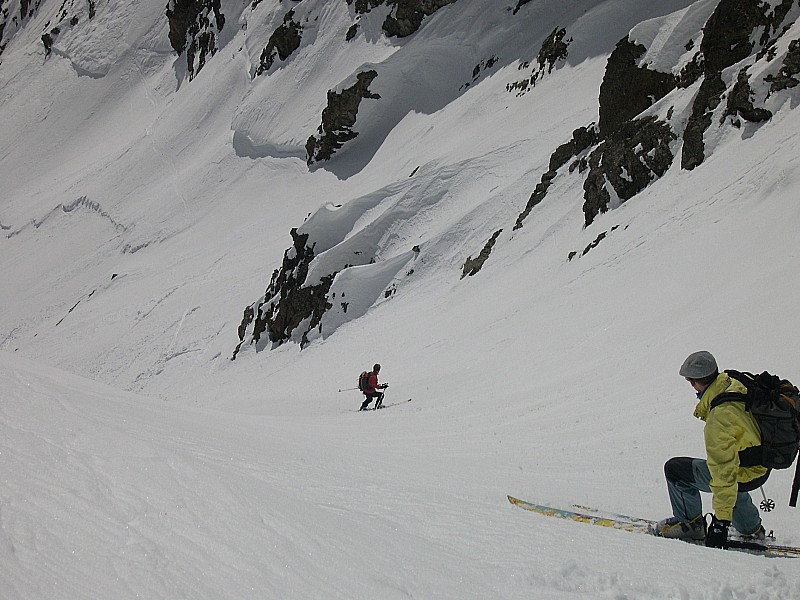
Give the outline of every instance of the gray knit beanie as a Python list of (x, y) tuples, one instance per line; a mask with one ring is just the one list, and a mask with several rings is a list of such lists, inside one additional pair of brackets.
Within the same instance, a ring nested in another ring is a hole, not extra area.
[(718, 373), (718, 369), (716, 361), (713, 355), (707, 351), (700, 351), (691, 354), (687, 357), (680, 369), (680, 375), (687, 378), (696, 379), (701, 379)]

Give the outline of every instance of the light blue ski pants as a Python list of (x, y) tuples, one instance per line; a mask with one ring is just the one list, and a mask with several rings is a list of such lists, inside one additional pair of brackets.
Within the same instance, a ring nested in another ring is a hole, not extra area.
[[(674, 516), (687, 523), (703, 513), (702, 503), (700, 492), (711, 493), (710, 485), (711, 477), (706, 460), (686, 457), (671, 458), (665, 465), (665, 472), (670, 500)], [(752, 500), (748, 491), (742, 491), (742, 487), (755, 489), (766, 480), (765, 476), (752, 486), (746, 484), (740, 487), (733, 513), (732, 525), (740, 532), (748, 534), (756, 531), (762, 523), (758, 510)]]

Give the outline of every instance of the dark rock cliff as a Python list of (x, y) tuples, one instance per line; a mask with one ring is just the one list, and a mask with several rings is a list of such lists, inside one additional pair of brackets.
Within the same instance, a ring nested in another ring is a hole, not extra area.
[(601, 135), (605, 137), (611, 134), (624, 123), (634, 118), (677, 87), (676, 77), (671, 73), (661, 73), (642, 66), (637, 66), (636, 62), (646, 51), (645, 46), (634, 44), (626, 37), (619, 42), (608, 60), (605, 76), (600, 88), (599, 101), (599, 125)]
[(763, 29), (764, 33), (759, 40), (762, 46), (769, 43), (769, 32), (775, 26), (772, 19), (784, 18), (777, 15), (785, 8), (785, 2), (780, 6), (778, 11), (768, 15), (769, 6), (754, 0), (721, 0), (703, 29), (703, 37), (696, 63), (702, 64), (703, 80), (692, 107), (692, 112), (685, 129), (681, 165), (683, 169), (691, 170), (702, 164), (705, 158), (704, 134), (711, 124), (713, 112), (720, 104), (727, 87), (722, 78), (722, 71), (743, 60), (753, 53), (758, 31)]
[(339, 92), (329, 91), (327, 97), (328, 103), (322, 114), (322, 122), (318, 129), (318, 135), (309, 137), (306, 146), (308, 164), (320, 161), (329, 160), (337, 149), (341, 148), (344, 143), (357, 137), (358, 133), (353, 130), (360, 105), (363, 99), (380, 99), (380, 95), (370, 92), (369, 87), (372, 82), (378, 75), (376, 71), (370, 70), (358, 74), (354, 85)]
[[(620, 41), (609, 59), (599, 95), (599, 143), (580, 167), (589, 167), (584, 184), (584, 218), (587, 228), (597, 215), (633, 197), (666, 173), (673, 162), (673, 142), (682, 138), (681, 168), (691, 170), (702, 164), (705, 157), (704, 133), (712, 124), (715, 112), (727, 97), (724, 109), (717, 115), (738, 127), (741, 119), (756, 123), (771, 119), (771, 111), (757, 105), (750, 82), (749, 67), (763, 53), (769, 52), (777, 40), (786, 31), (785, 20), (794, 2), (785, 0), (773, 8), (756, 0), (722, 0), (703, 27), (702, 40), (695, 54), (679, 73), (662, 73), (637, 64), (647, 50), (626, 37)], [(676, 89), (688, 87), (700, 80), (691, 108), (691, 112), (683, 130), (674, 130), (669, 122), (671, 109), (665, 118), (652, 115), (644, 118), (638, 116)], [(780, 70), (766, 78), (776, 89), (792, 84), (794, 74), (800, 72), (800, 53), (793, 42)], [(542, 201), (557, 172), (551, 166), (534, 192), (518, 222), (518, 228), (533, 206)], [(750, 57), (750, 63), (741, 67), (733, 83), (726, 83), (722, 71)], [(685, 49), (690, 52), (694, 42), (688, 41)], [(565, 144), (564, 152), (569, 155), (570, 149)]]
[(391, 37), (406, 37), (416, 32), (420, 27), (425, 18), (432, 15), (441, 8), (458, 0), (346, 0), (348, 4), (353, 6), (357, 14), (365, 14), (380, 6), (391, 6), (392, 10), (385, 20), (382, 27), (385, 33)]
[(789, 50), (778, 73), (767, 77), (766, 81), (770, 83), (770, 91), (772, 93), (795, 87), (800, 84), (800, 80), (794, 76), (800, 73), (800, 40), (793, 40), (789, 46)]
[(235, 350), (232, 359), (236, 357), (251, 325), (250, 341), (256, 345), (266, 332), (268, 341), (280, 344), (290, 339), (295, 329), (308, 320), (308, 324), (303, 336), (318, 326), (325, 312), (333, 306), (327, 301), (327, 295), (336, 273), (324, 277), (317, 285), (304, 286), (308, 273), (309, 266), (315, 255), (313, 246), (307, 246), (308, 234), (298, 233), (297, 229), (292, 229), (293, 246), (285, 252), (281, 268), (274, 271), (272, 278), (263, 298), (245, 309), (242, 321), (238, 329), (240, 341)]
[[(45, 50), (45, 57), (49, 56), (56, 40), (62, 32), (74, 27), (83, 21), (93, 19), (96, 15), (96, 0), (63, 0), (55, 17), (44, 24), (41, 40)], [(38, 12), (44, 0), (20, 0), (19, 11), (12, 13), (8, 6), (10, 2), (0, 1), (0, 56), (2, 56), (10, 38), (18, 30)]]
[(276, 55), (282, 61), (286, 61), (291, 55), (295, 51), (299, 48), (302, 38), (302, 25), (293, 20), (295, 14), (294, 10), (290, 10), (284, 17), (283, 24), (278, 27), (273, 33), (270, 38), (260, 57), (260, 61), (255, 73), (256, 77), (266, 72), (273, 66)]
[(467, 276), (474, 276), (480, 271), (487, 259), (488, 259), (499, 236), (503, 230), (501, 229), (495, 232), (485, 245), (477, 257), (474, 258), (470, 257), (466, 260), (462, 268), (462, 279)]
[(225, 16), (221, 13), (221, 0), (169, 0), (166, 9), (166, 14), (169, 24), (169, 39), (172, 47), (179, 56), (186, 52), (186, 63), (190, 81), (203, 69), (208, 58), (214, 55), (217, 50), (217, 36), (225, 24)]
[(441, 8), (458, 0), (389, 0), (389, 4), (393, 4), (396, 8), (386, 19), (383, 25), (384, 30), (389, 36), (406, 37), (416, 32), (421, 25), (424, 18), (431, 15)]
[(639, 119), (626, 121), (614, 130), (588, 157), (589, 173), (584, 183), (584, 208), (585, 226), (590, 225), (599, 213), (605, 212), (611, 207), (612, 197), (612, 190), (621, 203), (630, 199), (643, 190), (654, 180), (664, 175), (672, 163), (674, 158), (669, 144), (678, 138), (668, 123), (658, 120), (654, 115)]

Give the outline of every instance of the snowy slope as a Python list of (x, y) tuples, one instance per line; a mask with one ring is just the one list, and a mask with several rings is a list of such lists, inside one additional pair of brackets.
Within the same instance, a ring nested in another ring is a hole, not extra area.
[[(702, 424), (693, 419), (694, 395), (676, 371), (688, 352), (709, 348), (724, 367), (773, 371), (800, 381), (792, 339), (800, 327), (796, 306), (798, 204), (797, 91), (769, 94), (764, 79), (788, 53), (799, 24), (751, 67), (754, 96), (774, 113), (768, 122), (710, 128), (705, 162), (689, 173), (676, 163), (645, 191), (584, 227), (582, 175), (562, 172), (520, 230), (511, 230), (557, 147), (598, 118), (598, 93), (610, 54), (624, 35), (648, 48), (639, 61), (656, 70), (678, 72), (688, 63), (687, 36), (695, 42), (717, 2), (615, 0), (508, 3), (460, 0), (427, 18), (416, 35), (394, 40), (380, 32), (386, 6), (359, 16), (346, 1), (222, 2), (228, 17), (215, 54), (191, 81), (169, 42), (163, 2), (96, 3), (97, 16), (59, 34), (46, 61), (41, 39), (63, 3), (46, 1), (19, 28), (8, 26), (0, 66), (0, 274), (0, 473), (0, 598), (787, 598), (800, 596), (800, 577), (792, 562), (708, 549), (536, 517), (507, 505), (506, 493), (563, 507), (579, 503), (660, 519), (670, 511), (661, 469), (669, 456), (702, 454)], [(311, 281), (353, 263), (334, 279), (335, 306), (308, 345), (245, 344), (232, 362), (243, 310), (261, 295), (288, 247), (293, 226), (317, 241)], [(328, 163), (307, 165), (304, 144), (318, 128), (328, 90), (344, 90), (364, 65), (380, 72), (369, 89), (382, 95), (359, 111), (359, 137)], [(261, 50), (290, 7), (305, 25), (301, 47), (263, 75), (253, 76)], [(557, 26), (573, 37), (568, 57), (521, 95), (506, 88), (529, 74), (543, 40)], [(792, 473), (774, 473), (766, 489), (779, 507), (763, 519), (783, 543), (800, 544), (797, 511), (786, 506)], [(356, 375), (379, 360), (390, 386), (382, 413), (357, 413)], [(672, 92), (647, 111), (681, 126), (688, 118), (697, 85)], [(501, 228), (497, 244), (478, 276), (462, 278), (462, 264)], [(357, 19), (360, 33), (347, 43), (343, 36)], [(739, 65), (725, 71), (726, 82), (735, 81)]]

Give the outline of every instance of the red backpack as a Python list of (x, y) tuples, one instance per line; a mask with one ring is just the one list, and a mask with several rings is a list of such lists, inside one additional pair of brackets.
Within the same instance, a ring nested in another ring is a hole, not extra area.
[(369, 386), (369, 379), (372, 373), (365, 371), (360, 374), (358, 381), (358, 389), (364, 393), (365, 393)]

